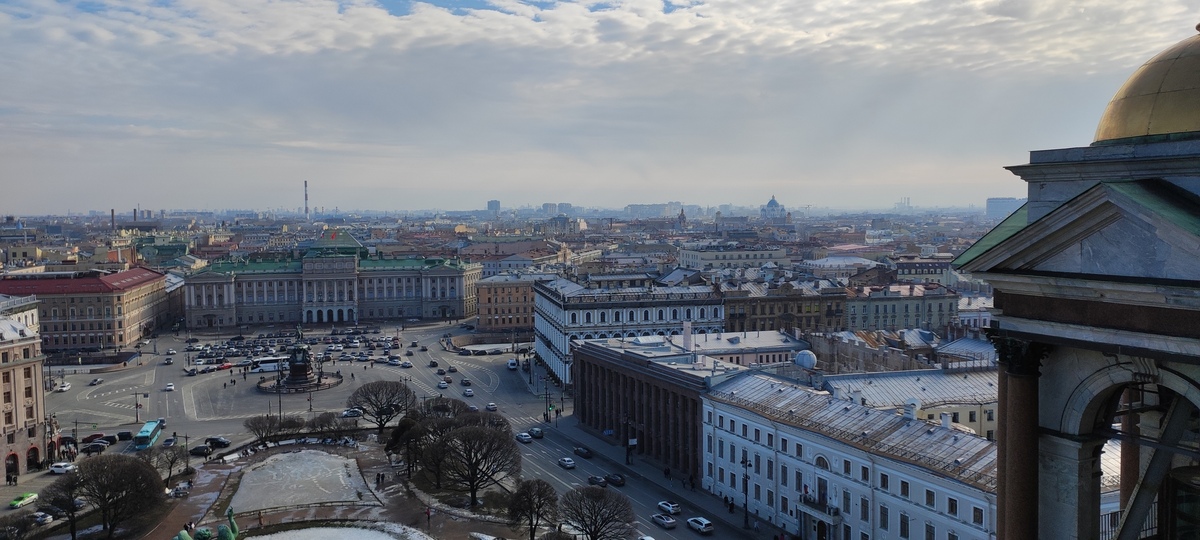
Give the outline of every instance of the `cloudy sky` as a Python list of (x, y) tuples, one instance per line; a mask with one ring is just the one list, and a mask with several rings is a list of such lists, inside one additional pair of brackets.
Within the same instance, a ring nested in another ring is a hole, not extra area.
[(761, 205), (773, 195), (789, 207), (886, 208), (907, 196), (915, 206), (980, 205), (990, 196), (1024, 196), (1024, 183), (1001, 167), (1026, 162), (1029, 150), (1088, 145), (1107, 101), (1136, 67), (1167, 46), (1196, 33), (1200, 0), (648, 0), (576, 1), (526, 0), (0, 0), (0, 212), (21, 214), (144, 209), (294, 208), (302, 206), (302, 181), (309, 180), (312, 207), (379, 210), (483, 208), (487, 199), (500, 199), (505, 207), (554, 202), (613, 207), (639, 202)]

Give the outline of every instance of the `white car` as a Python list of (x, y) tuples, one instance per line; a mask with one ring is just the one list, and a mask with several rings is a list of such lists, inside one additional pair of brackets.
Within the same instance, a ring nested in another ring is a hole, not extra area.
[(657, 525), (665, 529), (674, 529), (677, 525), (677, 521), (669, 515), (665, 514), (655, 514), (651, 516), (651, 520)]
[(56, 389), (57, 392), (65, 392), (70, 390), (71, 388), (71, 384), (67, 382), (62, 382)]
[(50, 465), (50, 472), (54, 474), (64, 474), (69, 473), (75, 471), (76, 466), (71, 463), (67, 462), (60, 462)]
[(660, 501), (657, 505), (659, 509), (666, 513), (673, 515), (681, 514), (681, 507), (679, 503), (672, 501)]
[(692, 517), (687, 520), (687, 524), (690, 529), (702, 534), (708, 534), (714, 532), (714, 527), (712, 522), (702, 517)]
[(568, 457), (563, 457), (558, 460), (557, 464), (561, 467), (565, 469), (575, 469), (576, 465), (573, 459)]
[(440, 381), (436, 386), (440, 389), (447, 389), (450, 385), (444, 381)]
[(515, 435), (515, 440), (522, 443), (527, 443), (525, 444), (531, 443), (533, 439), (528, 433), (523, 432)]
[(168, 349), (166, 353), (168, 355), (176, 355), (177, 353), (178, 352), (174, 349)]
[(466, 397), (473, 397), (474, 395), (473, 389), (467, 388), (469, 389), (464, 390), (463, 392), (463, 396)]
[(175, 387), (174, 383), (167, 383), (164, 389), (164, 391), (174, 391)]
[(44, 525), (52, 523), (54, 519), (51, 515), (43, 512), (36, 512), (31, 514), (31, 518), (36, 524), (40, 525)]

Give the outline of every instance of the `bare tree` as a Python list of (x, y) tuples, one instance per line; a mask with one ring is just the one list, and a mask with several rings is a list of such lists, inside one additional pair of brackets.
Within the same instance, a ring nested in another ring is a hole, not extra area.
[(303, 431), (306, 425), (306, 421), (304, 417), (299, 415), (290, 415), (288, 416), (284, 416), (279, 423), (279, 435), (286, 437), (291, 437), (296, 435)]
[(100, 514), (102, 526), (110, 540), (114, 539), (117, 528), (131, 520), (153, 514), (152, 510), (164, 503), (165, 499), (161, 475), (151, 466), (138, 458), (122, 455), (101, 455), (81, 462), (74, 474), (80, 476), (84, 498), (93, 504)]
[(279, 430), (279, 420), (275, 415), (265, 414), (264, 415), (251, 417), (246, 419), (243, 424), (245, 428), (253, 434), (259, 441), (266, 442), (275, 436)]
[(167, 472), (167, 476), (165, 480), (165, 485), (170, 487), (177, 467), (186, 463), (188, 456), (188, 449), (181, 446), (173, 446), (166, 448), (160, 448), (155, 463), (158, 467), (165, 468)]
[(308, 421), (306, 426), (309, 433), (325, 434), (330, 432), (333, 425), (337, 418), (336, 414), (329, 412), (324, 412), (309, 420)]
[(423, 412), (426, 417), (435, 416), (453, 418), (469, 412), (469, 404), (461, 400), (452, 398), (439, 397), (426, 400)]
[(538, 529), (544, 524), (552, 524), (558, 522), (558, 497), (554, 487), (544, 480), (535, 479), (519, 481), (509, 501), (508, 512), (508, 523), (514, 530), (527, 529), (529, 534), (529, 539), (534, 540)]
[(32, 521), (28, 519), (28, 514), (7, 514), (0, 518), (0, 539), (5, 540), (22, 540), (28, 536), (32, 527)]
[(455, 418), (461, 426), (477, 426), (500, 430), (505, 432), (506, 436), (511, 437), (513, 434), (511, 427), (507, 419), (498, 413), (485, 411), (467, 412), (458, 415)]
[(509, 433), (504, 430), (475, 426), (457, 428), (446, 436), (447, 465), (445, 472), (447, 478), (451, 483), (468, 491), (470, 495), (470, 505), (474, 507), (480, 490), (497, 484), (507, 478), (518, 475), (521, 470), (521, 454)]
[(587, 540), (622, 540), (634, 534), (635, 529), (631, 524), (635, 517), (630, 500), (624, 495), (616, 491), (594, 486), (588, 486), (574, 489), (563, 496), (560, 505), (560, 514), (563, 522), (569, 524), (582, 533)]
[(63, 511), (67, 520), (72, 540), (77, 538), (78, 511), (75, 505), (75, 500), (84, 497), (82, 476), (71, 473), (61, 476), (40, 492), (39, 499)]
[(383, 380), (366, 383), (355, 390), (347, 400), (347, 407), (363, 409), (363, 417), (376, 424), (379, 434), (382, 435), (385, 427), (391, 420), (406, 413), (416, 405), (416, 395), (404, 382)]

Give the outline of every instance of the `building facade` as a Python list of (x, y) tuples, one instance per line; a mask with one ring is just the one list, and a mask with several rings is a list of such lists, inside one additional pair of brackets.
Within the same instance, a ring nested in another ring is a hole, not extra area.
[(395, 318), (465, 318), (477, 314), (476, 283), (482, 272), (480, 265), (452, 259), (385, 259), (368, 257), (365, 249), (349, 235), (328, 231), (300, 258), (285, 257), (215, 263), (186, 279), (184, 297), (188, 325), (192, 328), (215, 328), (254, 324), (289, 323), (319, 324), (326, 323), (355, 324), (359, 322)]
[(535, 351), (560, 381), (569, 384), (572, 380), (570, 342), (577, 339), (677, 335), (682, 333), (686, 321), (699, 333), (721, 332), (723, 328), (724, 314), (721, 294), (706, 286), (685, 286), (669, 287), (655, 286), (652, 275), (589, 276), (581, 283), (562, 278), (535, 283)]
[(49, 351), (117, 349), (133, 346), (138, 340), (153, 333), (155, 329), (172, 322), (165, 275), (143, 267), (137, 267), (125, 271), (111, 272), (97, 270), (74, 272), (49, 272), (7, 275), (0, 279), (0, 294), (19, 296), (35, 296), (40, 300), (39, 317), (42, 347)]
[[(48, 414), (45, 406), (44, 361), (42, 342), (38, 333), (38, 299), (32, 296), (18, 297), (0, 296), (0, 383), (2, 387), (0, 428), (3, 432), (2, 446), (6, 473), (19, 475), (42, 469), (47, 461), (58, 458), (58, 424), (56, 418)], [(33, 322), (31, 326), (24, 321)]]
[(889, 412), (880, 411), (791, 384), (790, 380), (752, 371), (718, 384), (702, 398), (703, 489), (744, 509), (745, 520), (764, 520), (804, 539), (828, 540), (890, 539), (989, 540), (995, 538), (996, 451), (991, 441)]
[(848, 287), (846, 302), (846, 329), (851, 330), (887, 330), (894, 331), (913, 328), (943, 333), (945, 328), (957, 322), (959, 294), (953, 290), (936, 284), (894, 284), (887, 286), (865, 287)]
[(533, 330), (534, 325), (534, 310), (535, 306), (533, 284), (538, 281), (544, 281), (557, 278), (556, 274), (510, 272), (482, 279), (477, 282), (477, 294), (479, 307), (478, 330), (483, 333), (494, 332), (525, 331)]
[(896, 268), (896, 280), (901, 282), (924, 283), (934, 283), (945, 285), (951, 282), (951, 264), (954, 258), (949, 255), (935, 255), (927, 257), (908, 255), (900, 256), (891, 260), (891, 264)]
[(686, 249), (680, 249), (678, 255), (680, 267), (698, 270), (728, 268), (757, 268), (772, 262), (778, 266), (790, 266), (791, 262), (786, 250), (782, 248), (769, 248), (759, 249), (729, 246), (715, 246), (706, 248)]
[(721, 286), (725, 300), (725, 330), (731, 332), (776, 330), (810, 332), (835, 332), (845, 329), (845, 313), (846, 289), (835, 283), (822, 280), (813, 282), (786, 282), (777, 286), (757, 283), (742, 284), (735, 287)]

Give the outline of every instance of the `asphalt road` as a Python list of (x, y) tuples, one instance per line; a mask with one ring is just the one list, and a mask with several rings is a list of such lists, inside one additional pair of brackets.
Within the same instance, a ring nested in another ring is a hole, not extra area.
[[(185, 377), (185, 335), (164, 334), (143, 350), (139, 365), (107, 374), (72, 373), (72, 368), (52, 368), (55, 379), (64, 374), (72, 390), (47, 394), (47, 406), (68, 435), (75, 429), (80, 437), (97, 432), (137, 431), (141, 423), (162, 417), (168, 423), (163, 438), (176, 431), (192, 447), (209, 436), (224, 436), (237, 445), (253, 440), (242, 424), (251, 416), (279, 413), (309, 417), (325, 412), (340, 413), (345, 407), (347, 397), (360, 385), (375, 380), (405, 380), (420, 399), (438, 396), (456, 397), (481, 408), (493, 402), (518, 433), (536, 425), (545, 429), (547, 437), (522, 445), (524, 477), (545, 479), (561, 493), (586, 484), (588, 476), (620, 472), (602, 456), (586, 459), (572, 454), (572, 443), (542, 418), (546, 407), (543, 382), (535, 380), (532, 392), (527, 372), (506, 369), (512, 353), (481, 356), (461, 356), (441, 349), (438, 340), (444, 333), (461, 334), (466, 330), (437, 323), (408, 327), (401, 332), (396, 326), (384, 326), (383, 333), (401, 336), (402, 350), (413, 350), (413, 356), (401, 356), (415, 365), (406, 369), (375, 362), (340, 361), (326, 364), (326, 371), (342, 371), (345, 382), (335, 388), (311, 393), (311, 409), (308, 394), (265, 394), (253, 388), (260, 374), (243, 375), (224, 371)], [(632, 499), (639, 531), (659, 539), (691, 538), (697, 535), (686, 528), (686, 518), (702, 514), (680, 494), (672, 494), (654, 482), (629, 477), (624, 487), (609, 486)], [(678, 500), (684, 507), (675, 530), (665, 530), (651, 523), (650, 516), (658, 512), (657, 502), (668, 499)], [(449, 389), (437, 388), (442, 376), (427, 364), (435, 359), (443, 369), (453, 364), (458, 370)], [(551, 385), (551, 400), (569, 418), (572, 403)], [(556, 465), (560, 457), (572, 457), (578, 466), (570, 471)], [(463, 397), (462, 377), (471, 379), (475, 397)], [(227, 333), (219, 340), (213, 335), (196, 335), (203, 343), (215, 343), (233, 336)], [(247, 329), (246, 338), (284, 328)], [(329, 334), (328, 328), (308, 331), (307, 337), (323, 337)], [(168, 349), (175, 349), (174, 365), (164, 365)], [(110, 451), (132, 452), (131, 445), (122, 442)], [(408, 346), (414, 340), (428, 348), (426, 352)], [(94, 387), (87, 384), (98, 376), (105, 380)], [(317, 352), (324, 352), (325, 344), (313, 346)], [(175, 384), (175, 391), (164, 390), (169, 382)]]

